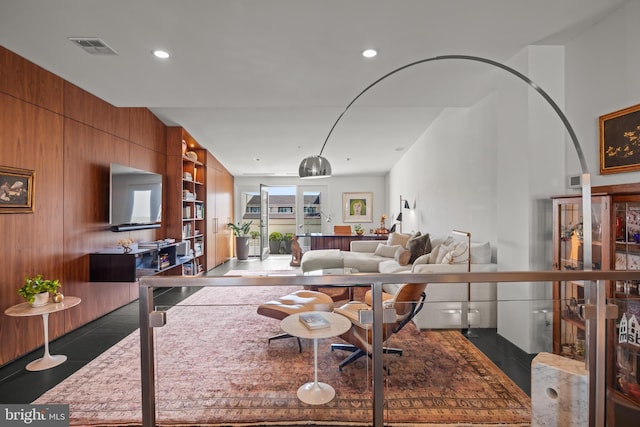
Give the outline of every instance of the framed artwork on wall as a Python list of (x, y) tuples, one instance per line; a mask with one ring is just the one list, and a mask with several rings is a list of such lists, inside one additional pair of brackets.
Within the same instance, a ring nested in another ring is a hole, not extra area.
[(640, 104), (610, 113), (599, 117), (600, 163), (600, 174), (607, 174), (636, 171), (640, 171)]
[(32, 213), (34, 209), (34, 178), (35, 172), (31, 170), (0, 166), (0, 213)]
[(357, 223), (372, 222), (373, 200), (373, 192), (342, 192), (343, 200), (343, 222), (348, 223)]

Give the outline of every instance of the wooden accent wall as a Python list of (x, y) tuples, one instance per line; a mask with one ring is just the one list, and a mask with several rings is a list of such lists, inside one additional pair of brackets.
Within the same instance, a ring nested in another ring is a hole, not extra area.
[(137, 241), (164, 238), (164, 229), (143, 230), (121, 233), (108, 232), (108, 194), (109, 166), (112, 161), (166, 175), (166, 126), (145, 108), (117, 108), (0, 46), (0, 165), (35, 170), (35, 212), (31, 214), (0, 214), (0, 233), (4, 250), (0, 275), (0, 366), (43, 345), (42, 318), (14, 318), (4, 315), (5, 309), (24, 300), (15, 292), (22, 285), (25, 275), (43, 274), (47, 278), (61, 279), (63, 294), (79, 296), (83, 300), (79, 306), (50, 316), (50, 338), (54, 339), (137, 298), (138, 294), (137, 284), (123, 283), (89, 283), (89, 253), (114, 245), (119, 238), (130, 237)]

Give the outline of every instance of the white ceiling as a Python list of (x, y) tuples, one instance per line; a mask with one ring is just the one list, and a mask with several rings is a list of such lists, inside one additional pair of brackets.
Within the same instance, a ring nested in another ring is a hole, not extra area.
[[(413, 61), (448, 54), (473, 55), (505, 62), (527, 44), (561, 44), (627, 1), (625, 0), (149, 0), (0, 0), (0, 44), (114, 105), (148, 107), (168, 125), (182, 125), (235, 175), (296, 175), (301, 158), (319, 153), (331, 126), (350, 101), (369, 84), (390, 71)], [(323, 153), (333, 165), (334, 175), (385, 174), (444, 108), (469, 105), (487, 93), (486, 82), (495, 71), (485, 64), (461, 61), (437, 61), (403, 70), (364, 94), (338, 124)], [(98, 37), (116, 51), (117, 55), (90, 55), (69, 41), (68, 37)], [(164, 62), (150, 55), (153, 48), (167, 49), (173, 56)], [(359, 53), (370, 46), (380, 50), (375, 59), (364, 59)]]

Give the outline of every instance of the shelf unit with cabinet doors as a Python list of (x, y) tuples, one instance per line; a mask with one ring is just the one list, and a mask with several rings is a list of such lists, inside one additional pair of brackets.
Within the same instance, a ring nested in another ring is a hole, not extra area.
[[(606, 283), (608, 303), (618, 305), (618, 318), (607, 323), (607, 425), (625, 425), (640, 413), (640, 311), (640, 274), (638, 281), (612, 281)], [(640, 184), (621, 184), (592, 188), (593, 257), (594, 269), (629, 270), (640, 270)], [(572, 296), (577, 304), (583, 303), (584, 293), (584, 284), (577, 282), (556, 282), (554, 286), (554, 352), (577, 359), (584, 360), (579, 353), (580, 340), (584, 330), (584, 323), (573, 311)], [(582, 268), (581, 259), (582, 255), (580, 238), (575, 239), (576, 220), (580, 223), (582, 198), (578, 195), (553, 198), (554, 210), (554, 268), (562, 270), (567, 269)]]
[(234, 184), (233, 177), (223, 165), (211, 154), (207, 153), (206, 161), (207, 173), (207, 187), (209, 190), (207, 200), (208, 211), (206, 217), (207, 222), (210, 232), (207, 239), (207, 265), (216, 266), (228, 261), (232, 256), (232, 233), (227, 227), (228, 223), (233, 222), (233, 200)]
[[(612, 288), (612, 300), (618, 307), (618, 317), (609, 340), (614, 350), (611, 355), (610, 371), (610, 383), (613, 390), (610, 394), (620, 402), (635, 405), (640, 412), (640, 374), (638, 370), (640, 366), (640, 274), (638, 280), (628, 281), (614, 281)], [(615, 270), (640, 270), (640, 195), (613, 195), (612, 200), (612, 212), (613, 236), (615, 240), (613, 256)]]
[[(583, 361), (585, 356), (585, 321), (579, 316), (578, 309), (579, 305), (584, 304), (585, 293), (583, 281), (561, 281), (554, 283), (553, 290), (554, 311), (553, 324), (553, 352), (567, 357)], [(553, 209), (554, 227), (553, 231), (554, 253), (553, 269), (558, 270), (580, 270), (584, 269), (583, 248), (582, 198), (578, 196), (564, 196), (553, 199)], [(593, 195), (592, 200), (592, 270), (599, 270), (610, 265), (610, 242), (606, 237), (608, 233), (610, 200), (605, 195)]]

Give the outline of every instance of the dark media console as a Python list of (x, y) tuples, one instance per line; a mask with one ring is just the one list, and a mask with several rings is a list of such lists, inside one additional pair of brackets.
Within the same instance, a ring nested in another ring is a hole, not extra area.
[(188, 252), (185, 242), (167, 243), (159, 241), (148, 247), (142, 247), (126, 252), (121, 248), (109, 249), (90, 254), (90, 282), (135, 282), (139, 277), (157, 274), (188, 262), (193, 258)]

